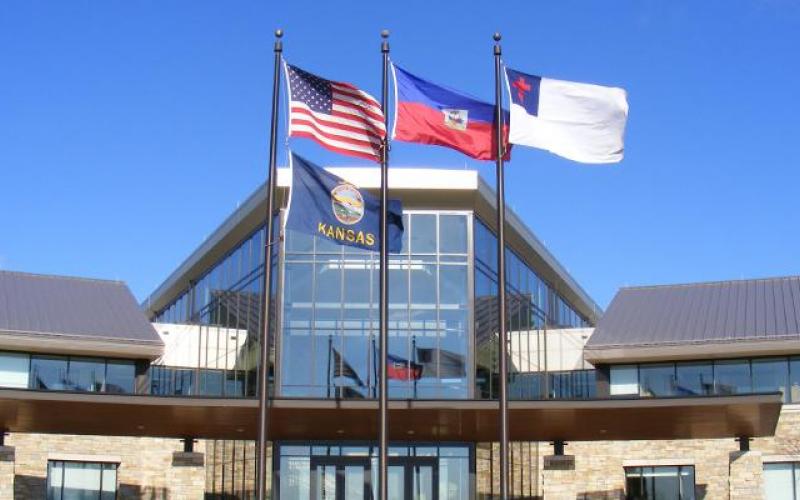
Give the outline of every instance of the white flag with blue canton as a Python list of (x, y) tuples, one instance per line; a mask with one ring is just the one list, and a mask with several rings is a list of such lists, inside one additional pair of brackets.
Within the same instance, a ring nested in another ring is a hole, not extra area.
[(506, 68), (507, 83), (510, 94), (510, 120), (509, 143), (543, 149), (568, 159), (584, 163), (615, 163), (622, 160), (624, 152), (624, 134), (628, 112), (628, 106), (625, 89), (551, 79), (527, 74)]

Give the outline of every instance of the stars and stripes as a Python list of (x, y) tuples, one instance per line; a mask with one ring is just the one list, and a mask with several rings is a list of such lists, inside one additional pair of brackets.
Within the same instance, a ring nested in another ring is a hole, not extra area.
[(372, 96), (350, 84), (327, 80), (286, 63), (286, 68), (290, 105), (289, 136), (306, 137), (333, 151), (352, 156), (361, 157), (380, 162), (381, 156), (381, 144), (386, 134), (383, 112), (379, 103)]

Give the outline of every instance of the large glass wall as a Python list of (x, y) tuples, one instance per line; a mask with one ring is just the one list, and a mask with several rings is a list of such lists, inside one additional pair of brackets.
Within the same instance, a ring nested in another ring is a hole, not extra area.
[[(376, 392), (378, 338), (378, 259), (376, 254), (289, 230), (285, 239), (280, 387), (282, 396), (310, 397), (375, 398)], [(463, 212), (440, 212), (419, 211), (405, 213), (402, 251), (389, 257), (389, 396), (393, 398), (467, 398), (469, 394), (469, 265), (470, 214)]]
[[(166, 369), (154, 374), (157, 394), (182, 393), (187, 389), (194, 395), (255, 396), (262, 324), (264, 241), (265, 230), (262, 226), (244, 239), (196, 280), (190, 287), (154, 316), (153, 321), (159, 323), (193, 324), (197, 329), (185, 334), (198, 337), (192, 342), (197, 352), (197, 359), (192, 360), (191, 366), (173, 366), (174, 373)], [(275, 245), (273, 257), (273, 294), (276, 289), (279, 245)], [(274, 241), (279, 241), (278, 234), (281, 225), (276, 217)], [(270, 377), (274, 360), (274, 349), (270, 356)], [(190, 373), (191, 368), (198, 368), (197, 373)], [(273, 300), (273, 312), (277, 309)]]
[[(511, 339), (511, 357), (512, 384), (516, 384), (515, 394), (525, 394), (537, 399), (550, 397), (549, 378), (539, 379), (531, 374), (547, 370), (547, 329), (575, 328), (589, 326), (588, 321), (582, 317), (545, 281), (513, 251), (507, 247), (506, 252), (507, 319)], [(474, 282), (476, 381), (476, 391), (479, 398), (497, 398), (499, 384), (497, 290), (497, 239), (485, 224), (474, 218)], [(526, 382), (539, 383), (535, 396), (531, 391), (531, 387), (522, 387)]]

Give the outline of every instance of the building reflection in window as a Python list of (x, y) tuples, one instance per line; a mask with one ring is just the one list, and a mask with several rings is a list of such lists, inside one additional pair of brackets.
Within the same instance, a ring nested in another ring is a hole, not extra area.
[[(282, 396), (313, 397), (376, 398), (378, 335), (379, 274), (377, 254), (333, 243), (289, 230), (285, 239), (281, 351), (281, 392)], [(401, 253), (390, 255), (389, 282), (389, 396), (395, 398), (420, 398), (455, 399), (468, 397), (469, 336), (468, 233), (470, 214), (462, 212), (411, 212), (404, 215), (405, 229)]]

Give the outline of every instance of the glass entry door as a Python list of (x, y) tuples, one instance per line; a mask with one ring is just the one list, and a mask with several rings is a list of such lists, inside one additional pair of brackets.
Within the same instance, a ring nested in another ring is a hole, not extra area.
[(311, 457), (311, 476), (310, 487), (312, 500), (371, 500), (370, 471), (370, 461), (368, 457)]
[[(310, 496), (311, 500), (372, 500), (377, 497), (377, 462), (376, 458), (339, 456), (340, 457), (312, 457), (311, 461)], [(389, 457), (388, 472), (389, 500), (438, 500), (438, 459), (434, 457)]]
[(389, 500), (438, 500), (438, 459), (434, 457), (418, 457), (389, 457), (388, 465), (389, 475)]

